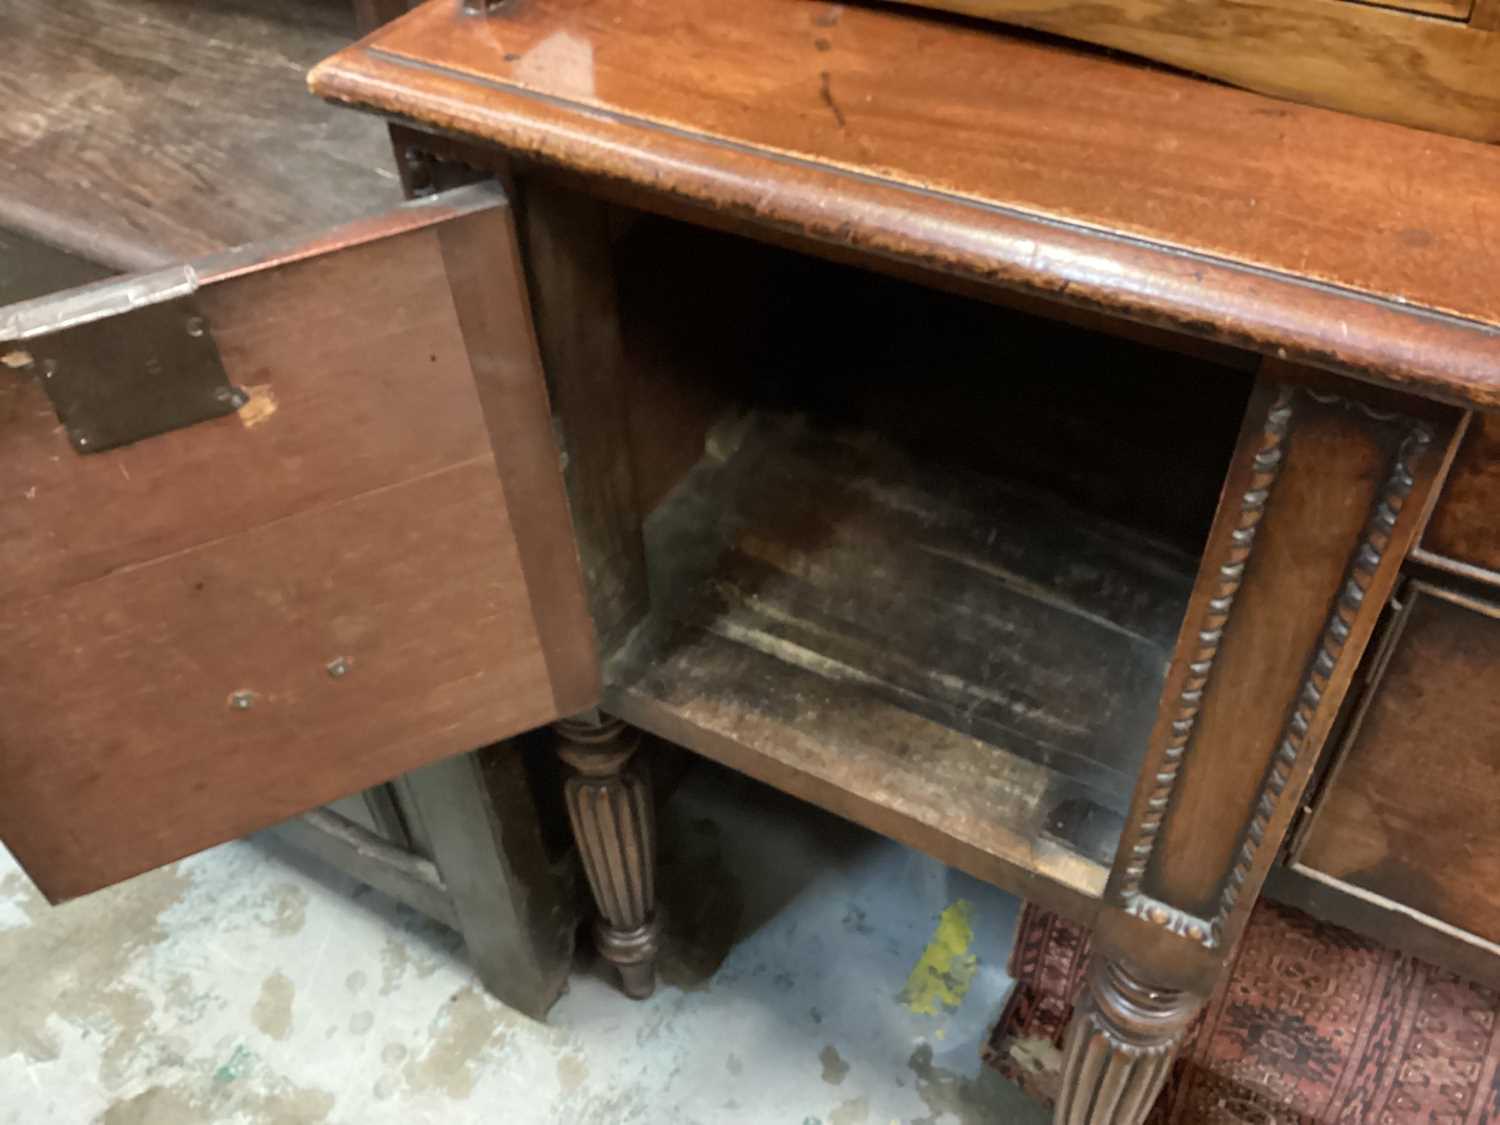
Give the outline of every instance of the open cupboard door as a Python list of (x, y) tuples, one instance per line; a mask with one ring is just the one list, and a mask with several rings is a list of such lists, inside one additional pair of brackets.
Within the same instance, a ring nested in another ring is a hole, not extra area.
[(120, 278), (0, 310), (0, 834), (49, 900), (83, 894), (457, 753), (471, 750), (593, 705), (599, 693), (597, 660), (509, 206), (498, 185), (478, 183), (302, 243), (237, 251), (182, 268)]

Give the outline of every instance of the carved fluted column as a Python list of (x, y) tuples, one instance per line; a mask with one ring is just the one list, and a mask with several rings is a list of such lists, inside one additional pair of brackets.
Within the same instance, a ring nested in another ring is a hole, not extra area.
[(624, 992), (634, 998), (645, 998), (654, 991), (657, 930), (655, 887), (655, 828), (649, 779), (631, 762), (640, 742), (640, 733), (609, 716), (566, 719), (554, 725), (560, 737), (558, 753), (577, 772), (566, 781), (565, 794), (572, 827), (599, 914), (594, 928), (598, 952), (619, 969)]
[(1062, 1087), (1054, 1118), (1055, 1125), (1137, 1125), (1145, 1119), (1165, 1081), (1186, 1030), (1202, 1001), (1180, 990), (1153, 987), (1121, 963), (1096, 954), (1091, 963), (1085, 993), (1076, 1008), (1066, 1037)]

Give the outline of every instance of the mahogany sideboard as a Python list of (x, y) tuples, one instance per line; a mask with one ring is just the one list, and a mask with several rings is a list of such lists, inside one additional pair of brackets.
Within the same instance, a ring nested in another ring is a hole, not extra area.
[[(432, 0), (316, 68), (316, 94), (390, 117), (418, 202), (298, 243), (238, 252), (0, 312), (7, 361), (6, 477), (66, 495), (85, 523), (24, 502), (0, 506), (7, 556), (0, 620), (1, 808), (7, 842), (50, 896), (77, 894), (438, 758), (551, 722), (571, 775), (565, 801), (600, 913), (596, 937), (633, 995), (652, 988), (656, 932), (651, 795), (636, 750), (643, 730), (709, 756), (1095, 927), (1098, 956), (1068, 1046), (1062, 1123), (1140, 1121), (1266, 880), (1465, 970), (1497, 980), (1500, 767), (1492, 746), (1500, 582), (1493, 416), (1500, 394), (1500, 149), (1229, 89), (940, 16), (785, 0), (742, 6), (651, 0)], [(204, 792), (232, 792), (213, 818), (153, 814)], [(164, 739), (202, 749), (162, 767)]]

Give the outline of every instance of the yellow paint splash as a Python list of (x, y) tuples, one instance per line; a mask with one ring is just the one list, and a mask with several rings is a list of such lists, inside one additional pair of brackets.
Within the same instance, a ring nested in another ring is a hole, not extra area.
[(937, 927), (922, 956), (912, 970), (901, 995), (901, 1000), (914, 1014), (939, 1015), (943, 1008), (954, 1009), (961, 1004), (977, 972), (977, 957), (968, 951), (973, 941), (973, 907), (965, 900), (958, 900), (945, 909), (940, 916)]

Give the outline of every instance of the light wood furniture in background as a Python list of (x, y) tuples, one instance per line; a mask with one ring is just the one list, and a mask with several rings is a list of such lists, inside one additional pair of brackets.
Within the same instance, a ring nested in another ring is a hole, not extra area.
[(1487, 142), (1500, 141), (1500, 5), (1493, 0), (1394, 0), (1378, 4), (1349, 0), (1112, 0), (1102, 5), (1071, 0), (915, 0), (926, 6), (1010, 23), (1124, 51), (1268, 94)]
[[(99, 507), (124, 508), (120, 470), (185, 489), (162, 464), (236, 467), (229, 513), (183, 498), (125, 568), (101, 566), (140, 539), (80, 536), (67, 552), (33, 515), (10, 538), (58, 562), (31, 575), (41, 601), (0, 619), (0, 706), (25, 720), (6, 730), (0, 809), (43, 887), (82, 889), (481, 741), (555, 721), (570, 820), (599, 909), (598, 942), (634, 995), (649, 991), (657, 933), (650, 800), (634, 732), (657, 733), (1093, 926), (1100, 958), (1070, 1042), (1065, 1123), (1138, 1121), (1298, 819), (1314, 805), (1291, 877), (1387, 918), (1452, 962), (1496, 975), (1485, 915), (1443, 898), (1441, 872), (1417, 868), (1426, 896), (1345, 827), (1404, 737), (1379, 709), (1386, 685), (1411, 681), (1401, 645), (1421, 641), (1474, 669), (1488, 566), (1473, 514), (1492, 510), (1483, 458), (1470, 443), (1500, 399), (1500, 247), (1475, 233), (1500, 228), (1500, 149), (1270, 99), (912, 12), (767, 0), (747, 8), (693, 0), (540, 0), (493, 8), (433, 0), (315, 69), (317, 94), (395, 118), (397, 143), (432, 187), (481, 179), (299, 247), (202, 264), (197, 294), (230, 387), (272, 387), (279, 407), (268, 421), (249, 403), (110, 452), (78, 451), (50, 411), (45, 364), (78, 355), (77, 327), (42, 324), (100, 293), (21, 311), (31, 365), (18, 377), (9, 476), (41, 473)], [(189, 823), (133, 832), (107, 797), (224, 792)], [(170, 716), (121, 653), (130, 636), (188, 654)], [(303, 532), (235, 582), (193, 586), (227, 541), (233, 561), (296, 521)], [(1414, 789), (1404, 820), (1436, 835), (1423, 863), (1465, 842), (1429, 815), (1440, 796)], [(93, 816), (123, 854), (99, 855), (65, 828)], [(67, 721), (37, 701), (66, 682), (90, 685)], [(327, 409), (337, 457), (293, 420)], [(177, 728), (197, 732), (163, 771), (162, 738)], [(1475, 615), (1445, 639), (1439, 605)]]

